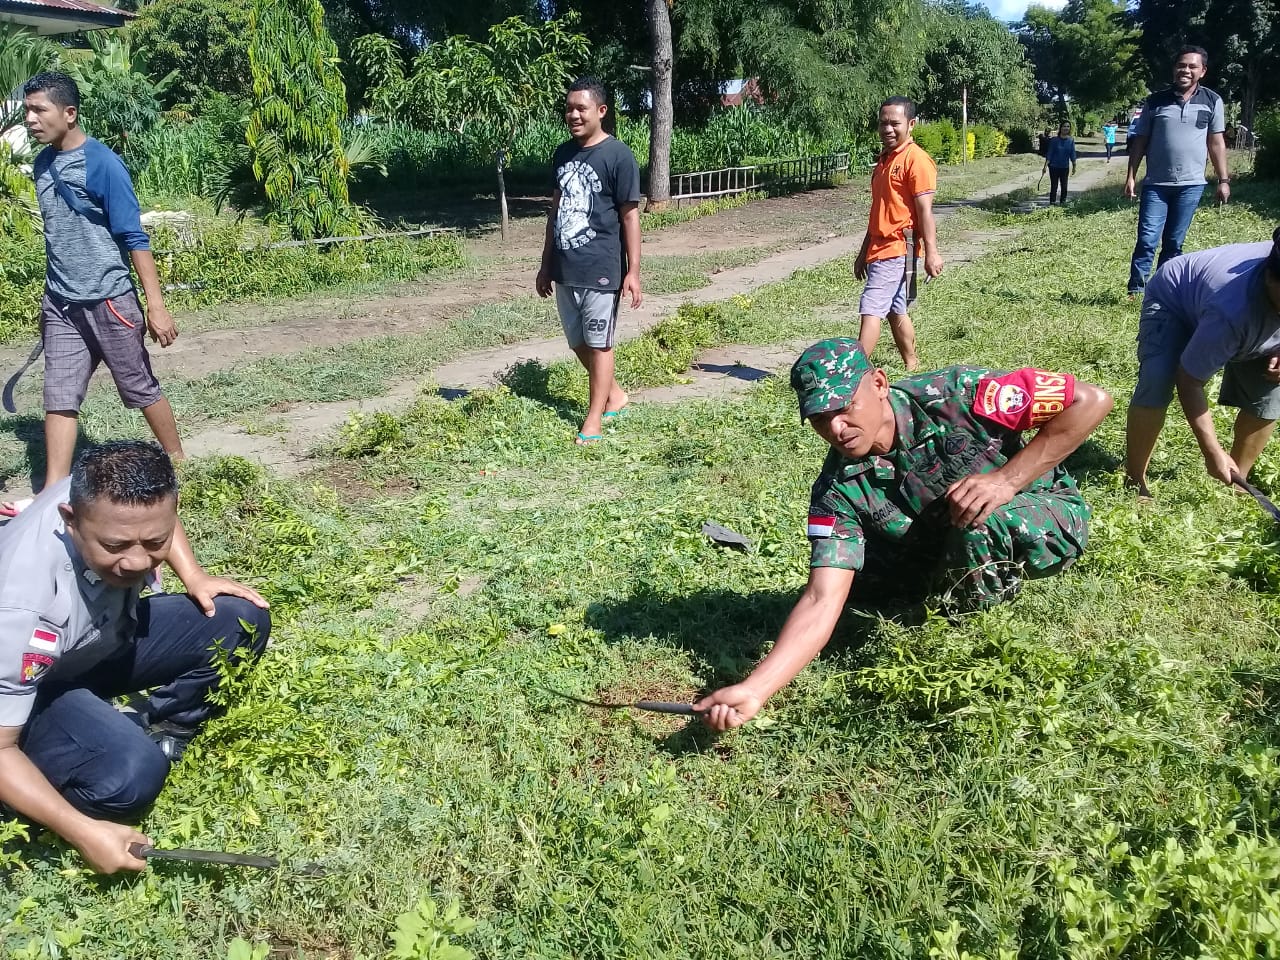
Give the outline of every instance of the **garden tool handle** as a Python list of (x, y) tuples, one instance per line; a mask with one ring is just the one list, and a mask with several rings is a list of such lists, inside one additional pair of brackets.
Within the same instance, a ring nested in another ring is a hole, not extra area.
[(678, 715), (693, 716), (700, 715), (704, 712), (697, 709), (691, 704), (678, 702), (656, 701), (638, 701), (631, 705), (637, 709), (652, 712)]

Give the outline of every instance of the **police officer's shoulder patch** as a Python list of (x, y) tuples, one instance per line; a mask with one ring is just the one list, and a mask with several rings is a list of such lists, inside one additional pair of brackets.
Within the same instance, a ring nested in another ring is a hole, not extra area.
[(22, 657), (22, 664), (19, 682), (23, 685), (32, 685), (54, 665), (54, 658), (45, 654), (30, 652), (25, 652)]
[(1072, 375), (1046, 371), (1028, 367), (980, 380), (975, 395), (972, 410), (975, 415), (1005, 428), (1019, 431), (1039, 427), (1067, 408), (1073, 402), (1075, 379)]

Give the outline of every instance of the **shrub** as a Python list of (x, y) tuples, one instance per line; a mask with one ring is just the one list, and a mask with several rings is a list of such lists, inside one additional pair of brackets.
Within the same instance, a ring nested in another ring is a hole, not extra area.
[(960, 133), (949, 119), (916, 125), (913, 138), (938, 164), (952, 164), (961, 162)]
[(971, 127), (969, 132), (972, 142), (970, 146), (970, 157), (976, 159), (1003, 155), (1008, 152), (1010, 143), (1008, 137), (996, 128), (985, 125), (976, 125)]
[(1280, 179), (1280, 106), (1274, 106), (1258, 112), (1255, 122), (1255, 133), (1260, 141), (1255, 163), (1255, 172), (1260, 177)]
[(1036, 149), (1034, 135), (1030, 130), (1021, 128), (1007, 130), (1008, 152), (1015, 153), (1033, 153)]
[(35, 232), (22, 236), (6, 231), (0, 231), (0, 341), (12, 341), (31, 336), (36, 332), (35, 316), (44, 286), (45, 264), (43, 242)]

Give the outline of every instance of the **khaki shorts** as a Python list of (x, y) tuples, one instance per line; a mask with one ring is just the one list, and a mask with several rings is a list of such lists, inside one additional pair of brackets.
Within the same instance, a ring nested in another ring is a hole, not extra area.
[(46, 412), (79, 412), (92, 375), (100, 362), (106, 365), (112, 376), (124, 406), (133, 409), (146, 408), (161, 398), (162, 392), (152, 369), (144, 342), (146, 320), (136, 294), (131, 290), (120, 296), (90, 303), (72, 303), (46, 291), (41, 307), (41, 328), (45, 352), (44, 407)]

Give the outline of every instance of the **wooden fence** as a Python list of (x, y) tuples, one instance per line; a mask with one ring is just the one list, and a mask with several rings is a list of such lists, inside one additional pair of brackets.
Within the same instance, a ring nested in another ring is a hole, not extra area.
[(849, 173), (850, 155), (846, 152), (752, 165), (678, 174), (671, 177), (671, 200), (676, 203), (724, 197), (754, 191), (777, 193), (795, 192), (809, 188), (818, 183), (829, 182), (836, 176)]

